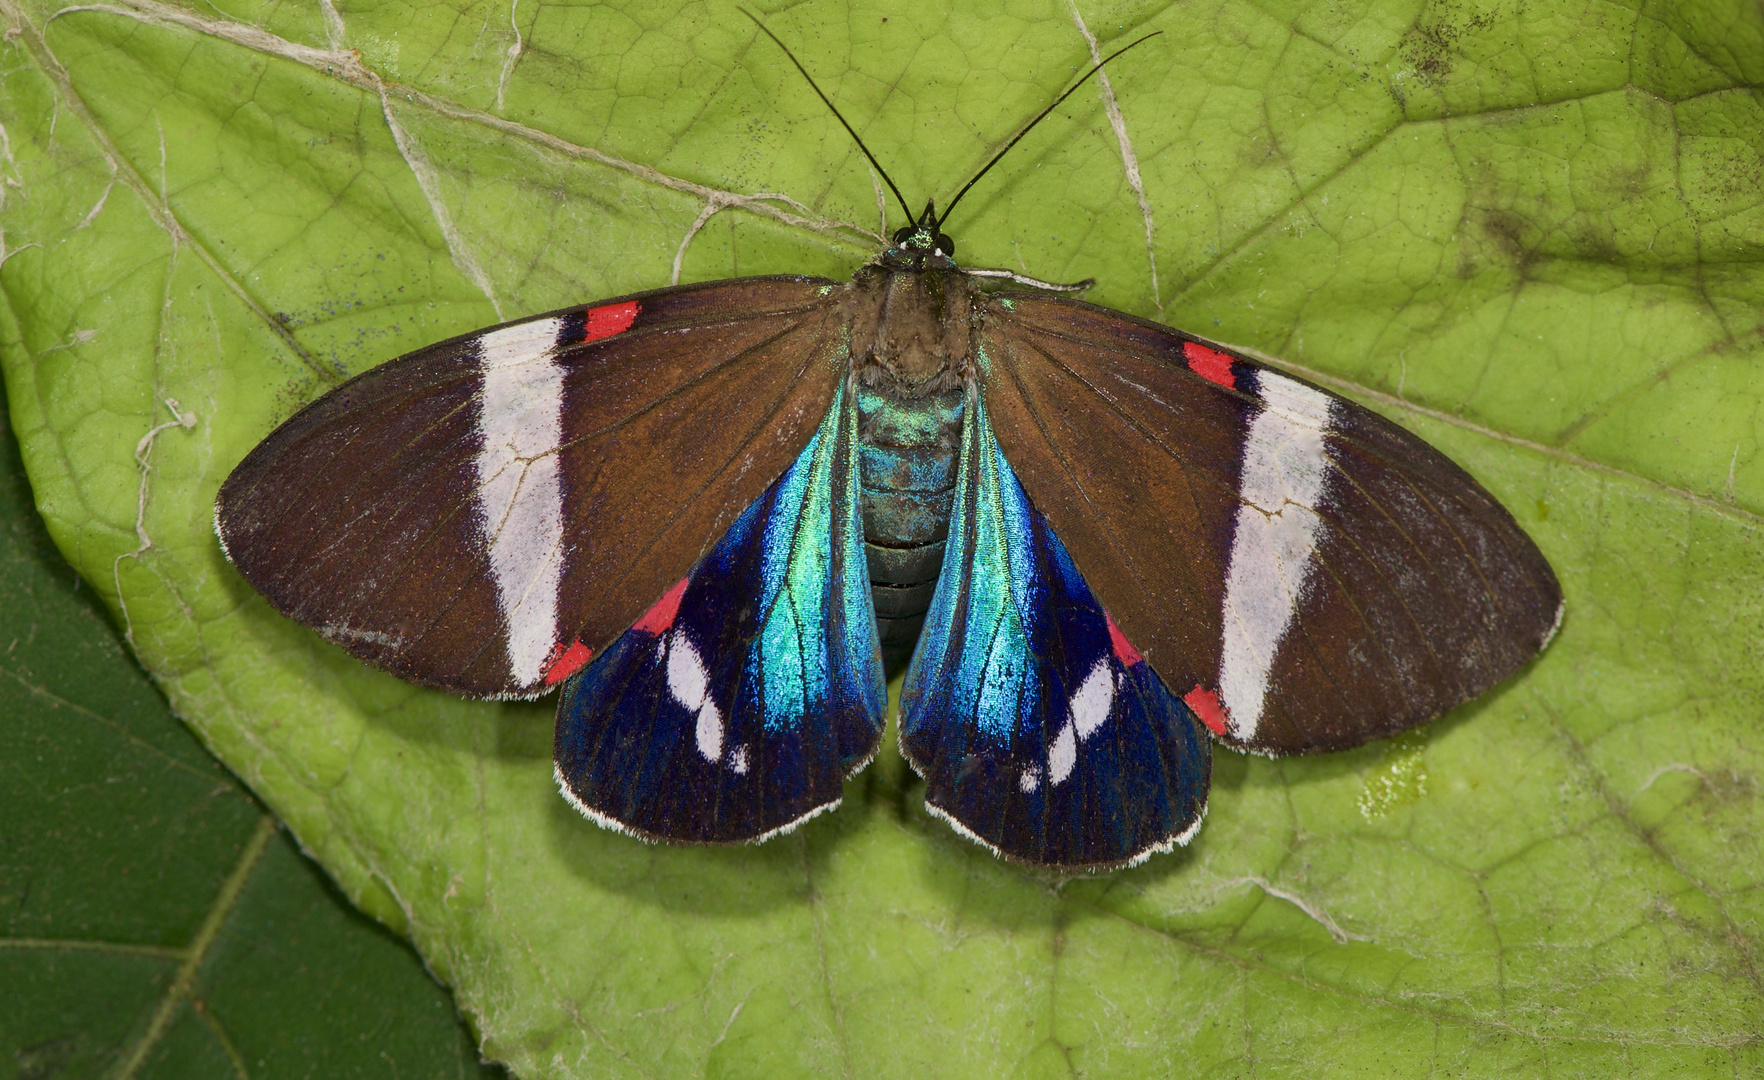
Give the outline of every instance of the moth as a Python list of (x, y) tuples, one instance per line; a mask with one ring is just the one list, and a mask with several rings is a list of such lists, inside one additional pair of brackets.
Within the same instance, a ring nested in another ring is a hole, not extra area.
[(888, 179), (909, 223), (847, 283), (806, 276), (755, 277), (653, 290), (520, 320), (426, 347), (356, 377), (299, 411), (247, 455), (218, 491), (215, 527), (229, 560), (272, 605), (363, 660), (413, 682), (476, 698), (533, 698), (561, 687), (553, 750), (561, 793), (592, 821), (649, 841), (761, 842), (829, 809), (882, 745), (888, 671), (905, 667), (898, 740), (935, 816), (1007, 860), (1069, 872), (1116, 869), (1191, 840), (1205, 816), (1213, 743), (1264, 755), (1343, 750), (1414, 726), (1490, 689), (1544, 648), (1562, 618), (1561, 590), (1546, 560), (1505, 509), (1463, 470), (1415, 436), (1344, 398), (1214, 342), (1070, 297), (1072, 288), (957, 264), (947, 215), (1032, 121), (945, 208), (916, 215)]

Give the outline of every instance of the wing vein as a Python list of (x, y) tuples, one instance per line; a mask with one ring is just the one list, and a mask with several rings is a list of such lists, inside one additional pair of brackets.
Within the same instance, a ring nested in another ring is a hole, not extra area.
[[(1095, 503), (1080, 481), (1072, 464), (1050, 436), (1044, 420), (1030, 403), (1030, 398), (1018, 374), (1010, 364), (1003, 364), (1008, 376), (1015, 385), (1020, 399), (1053, 457), (1059, 462), (1072, 486), (1092, 512), (1092, 519), (1097, 521), (1107, 536), (1108, 541), (1139, 586), (1152, 594), (1147, 581), (1105, 515), (1099, 513)], [(1038, 352), (1064, 371), (1064, 366), (1038, 346), (1034, 346)]]

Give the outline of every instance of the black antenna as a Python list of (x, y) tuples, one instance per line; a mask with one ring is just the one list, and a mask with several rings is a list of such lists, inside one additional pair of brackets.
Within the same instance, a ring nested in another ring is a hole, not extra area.
[[(938, 231), (960, 200), (1019, 141), (1094, 75), (1107, 63), (1140, 44), (1162, 33), (1158, 31), (1147, 35), (1114, 52), (1097, 63), (1076, 83), (1033, 119), (1005, 144), (994, 156), (960, 191), (946, 206), (937, 221)], [(913, 218), (909, 209), (908, 216), (909, 221)]]
[(776, 43), (850, 135), (893, 193), (901, 205), (909, 223), (914, 220), (914, 214), (897, 187), (855, 131), (784, 43), (755, 15), (745, 9), (739, 9)]

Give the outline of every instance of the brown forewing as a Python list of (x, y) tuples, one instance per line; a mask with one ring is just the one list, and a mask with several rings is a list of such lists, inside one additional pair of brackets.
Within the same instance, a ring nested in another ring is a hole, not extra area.
[[(576, 637), (597, 652), (617, 636), (698, 559), (808, 442), (843, 372), (844, 333), (830, 281), (794, 277), (745, 279), (638, 294), (592, 306), (638, 300), (640, 313), (626, 332), (565, 350), (562, 463), (567, 558), (557, 607), (561, 643)], [(478, 697), (533, 691), (509, 683), (497, 597), (475, 504), (479, 373), (469, 336), (429, 347), (366, 373), (299, 412), (250, 453), (221, 488), (216, 514), (229, 555), (250, 582), (284, 613), (323, 632), (355, 655), (408, 679)]]
[[(1032, 294), (982, 300), (983, 383), (998, 440), (1033, 503), (1050, 521), (1098, 598), (1178, 697), (1197, 686), (1216, 690), (1222, 634), (1222, 595), (1232, 539), (1244, 436), (1259, 406), (1253, 396), (1202, 378), (1182, 360), (1186, 334), (1081, 302)], [(1560, 608), (1560, 589), (1546, 561), (1508, 513), (1469, 476), (1425, 442), (1333, 393), (1337, 419), (1325, 444), (1333, 465), (1314, 570), (1270, 672), (1267, 706), (1255, 737), (1242, 748), (1278, 755), (1345, 748), (1412, 726), (1489, 689), (1537, 652), (1552, 631)], [(1246, 367), (1268, 370), (1252, 359), (1208, 343)]]
[(1032, 504), (1047, 517), (1105, 610), (1179, 696), (1198, 682), (1211, 683), (1218, 665), (1220, 616), (1244, 421), (1253, 405), (1228, 395), (1195, 396), (1187, 370), (1173, 371), (1162, 355), (1169, 345), (1136, 324), (1120, 324), (1116, 314), (1068, 302), (1047, 310), (1040, 298), (1012, 297), (1013, 311), (993, 297), (984, 306), (982, 379), (996, 437)]

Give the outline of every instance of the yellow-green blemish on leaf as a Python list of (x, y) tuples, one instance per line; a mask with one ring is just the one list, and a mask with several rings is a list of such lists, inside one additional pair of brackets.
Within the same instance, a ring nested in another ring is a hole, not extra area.
[(1417, 801), (1427, 793), (1427, 771), (1424, 757), (1427, 741), (1425, 729), (1418, 729), (1399, 734), (1387, 743), (1382, 760), (1366, 775), (1356, 806), (1367, 821), (1376, 820)]

